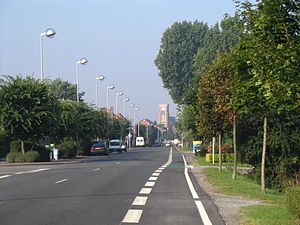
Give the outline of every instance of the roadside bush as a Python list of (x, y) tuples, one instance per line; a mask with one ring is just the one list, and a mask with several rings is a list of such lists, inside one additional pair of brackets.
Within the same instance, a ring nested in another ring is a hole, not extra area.
[(39, 160), (39, 153), (34, 151), (30, 151), (23, 154), (22, 152), (12, 152), (8, 154), (6, 158), (7, 162), (12, 163), (18, 163), (31, 162), (35, 162)]
[(292, 213), (295, 218), (299, 220), (300, 218), (300, 186), (295, 186), (297, 187), (294, 187), (287, 189), (286, 196), (287, 200), (287, 204), (288, 210)]
[(47, 149), (46, 147), (38, 145), (34, 145), (33, 147), (32, 145), (31, 151), (38, 152), (39, 154), (39, 156), (38, 161), (43, 162), (48, 162), (50, 159), (49, 154), (50, 156), (50, 149)]
[(77, 154), (76, 146), (72, 140), (68, 139), (65, 139), (63, 143), (58, 145), (57, 147), (59, 150), (59, 158), (65, 158), (63, 159), (71, 158), (75, 158)]
[(5, 157), (9, 151), (9, 138), (4, 131), (0, 129), (0, 158), (3, 157)]

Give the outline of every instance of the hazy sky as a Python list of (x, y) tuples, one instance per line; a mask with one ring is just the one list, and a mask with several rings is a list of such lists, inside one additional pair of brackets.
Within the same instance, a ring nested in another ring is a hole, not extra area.
[(59, 77), (72, 83), (76, 83), (76, 61), (85, 56), (89, 61), (87, 65), (79, 67), (80, 90), (85, 92), (85, 100), (91, 103), (95, 103), (95, 96), (96, 76), (103, 74), (107, 78), (99, 84), (100, 102), (101, 107), (106, 106), (106, 88), (109, 84), (113, 84), (117, 87), (109, 93), (110, 105), (114, 107), (116, 100), (116, 92), (123, 91), (125, 96), (119, 97), (118, 112), (122, 111), (122, 97), (130, 97), (130, 103), (134, 103), (141, 110), (136, 114), (137, 119), (148, 118), (152, 120), (157, 120), (160, 103), (170, 103), (170, 114), (175, 116), (176, 107), (173, 103), (167, 92), (163, 87), (158, 71), (153, 62), (159, 50), (160, 42), (163, 32), (175, 22), (184, 20), (191, 21), (196, 20), (206, 22), (211, 26), (222, 19), (225, 13), (234, 14), (235, 6), (232, 0), (80, 0), (0, 0), (0, 75), (32, 75), (36, 78), (40, 78), (40, 66), (39, 43), (40, 34), (50, 27), (55, 29), (57, 33), (53, 39), (44, 38), (44, 73), (47, 78), (52, 79)]

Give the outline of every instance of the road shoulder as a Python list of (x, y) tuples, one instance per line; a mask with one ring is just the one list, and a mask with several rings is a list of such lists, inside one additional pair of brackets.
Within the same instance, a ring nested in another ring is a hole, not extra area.
[(215, 191), (213, 186), (207, 181), (206, 176), (203, 171), (206, 168), (203, 166), (192, 166), (192, 161), (193, 153), (182, 152), (186, 159), (188, 165), (190, 165), (190, 170), (199, 185), (211, 198), (216, 205), (218, 209), (220, 214), (227, 225), (239, 225), (242, 218), (242, 213), (240, 212), (240, 208), (246, 206), (253, 205), (262, 204), (262, 201), (250, 199), (238, 196), (232, 196), (221, 194)]

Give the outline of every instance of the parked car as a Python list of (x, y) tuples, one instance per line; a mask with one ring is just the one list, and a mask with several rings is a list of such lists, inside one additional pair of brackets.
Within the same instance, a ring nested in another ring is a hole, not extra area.
[(122, 143), (119, 139), (112, 139), (114, 140), (110, 140), (109, 145), (109, 152), (117, 152), (121, 153), (123, 151), (127, 151), (126, 147)]
[(106, 144), (102, 141), (100, 141), (92, 145), (90, 152), (91, 155), (97, 155), (101, 154), (108, 155), (109, 153), (109, 151)]

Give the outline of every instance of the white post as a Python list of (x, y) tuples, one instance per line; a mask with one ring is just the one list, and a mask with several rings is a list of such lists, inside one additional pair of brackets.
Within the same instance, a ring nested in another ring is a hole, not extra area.
[(99, 93), (98, 95), (98, 80), (96, 77), (96, 108), (99, 108), (98, 97)]
[(215, 142), (215, 137), (213, 137), (212, 140), (212, 162), (214, 165), (214, 156)]
[(78, 67), (78, 63), (76, 63), (76, 72), (77, 86), (77, 103), (79, 103), (79, 80)]
[(41, 73), (40, 78), (42, 80), (44, 79), (43, 64), (43, 36), (41, 33), (40, 38), (40, 61), (41, 65), (40, 63), (41, 68), (39, 69), (41, 69)]
[(117, 100), (118, 96), (118, 93), (116, 93), (116, 103), (115, 112), (116, 116), (118, 112), (118, 104)]

